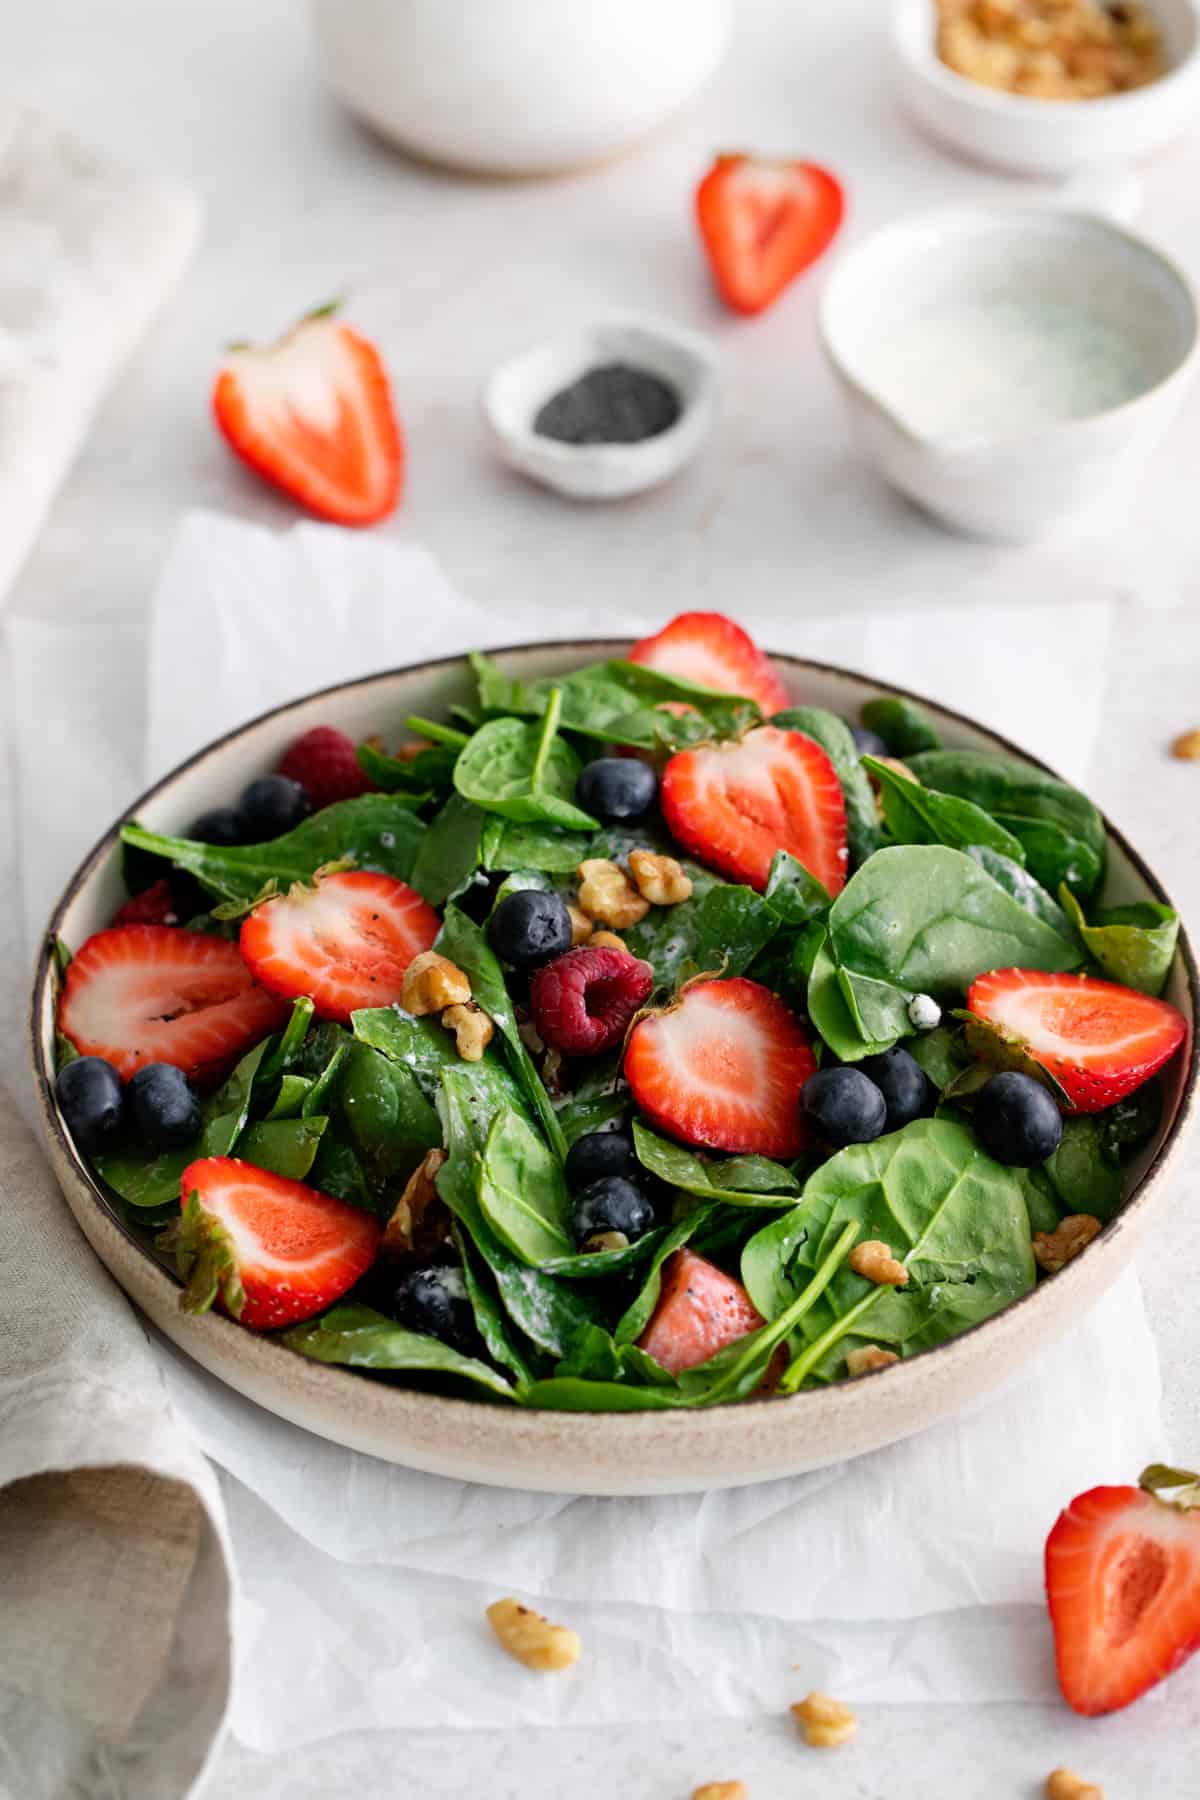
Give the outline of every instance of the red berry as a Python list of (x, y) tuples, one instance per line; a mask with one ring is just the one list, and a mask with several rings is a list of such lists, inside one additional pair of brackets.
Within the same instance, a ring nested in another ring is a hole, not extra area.
[(582, 946), (535, 971), (530, 983), (529, 1004), (537, 1031), (546, 1043), (570, 1055), (596, 1055), (619, 1044), (638, 1010), (648, 998), (655, 980), (650, 966), (623, 950)]
[(169, 881), (163, 878), (129, 899), (118, 909), (112, 921), (113, 927), (141, 924), (176, 925), (180, 923)]
[(302, 785), (316, 810), (339, 801), (355, 798), (370, 790), (371, 783), (358, 764), (355, 745), (348, 735), (330, 726), (317, 726), (305, 733), (290, 746), (279, 764), (279, 772)]

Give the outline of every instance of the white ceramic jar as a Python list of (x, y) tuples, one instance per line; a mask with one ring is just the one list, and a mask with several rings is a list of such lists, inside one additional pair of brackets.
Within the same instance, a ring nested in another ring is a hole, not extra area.
[(732, 28), (733, 0), (312, 0), (312, 14), (329, 84), (350, 109), (397, 145), (428, 160), (477, 173), (524, 176), (561, 172), (612, 157), (652, 131), (710, 77), (724, 54)]

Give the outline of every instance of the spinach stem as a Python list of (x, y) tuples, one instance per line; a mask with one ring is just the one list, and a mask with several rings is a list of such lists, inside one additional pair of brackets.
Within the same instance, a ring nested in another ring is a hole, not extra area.
[(537, 795), (542, 789), (546, 767), (552, 746), (557, 733), (562, 707), (562, 688), (556, 687), (551, 690), (543, 718), (541, 732), (530, 779), (530, 792)]
[(405, 719), (406, 729), (433, 742), (460, 749), (466, 746), (470, 739), (469, 735), (447, 725), (438, 723), (416, 715), (411, 715)]
[(861, 1315), (873, 1304), (883, 1289), (875, 1287), (837, 1320), (799, 1356), (790, 1363), (778, 1385), (779, 1393), (794, 1393), (831, 1346), (846, 1334)]

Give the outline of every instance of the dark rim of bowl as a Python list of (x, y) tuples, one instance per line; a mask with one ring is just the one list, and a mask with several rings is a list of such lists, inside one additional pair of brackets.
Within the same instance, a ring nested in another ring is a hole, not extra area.
[[(59, 1115), (40, 1032), (47, 987), (55, 978), (54, 944), (62, 918), (82, 887), (119, 840), (120, 828), (189, 769), (194, 769), (260, 725), (325, 698), (368, 687), (395, 677), (424, 674), (466, 663), (465, 651), (366, 675), (318, 689), (260, 713), (196, 751), (137, 797), (136, 803), (104, 832), (74, 871), (52, 913), (37, 958), (27, 1025), (40, 1107), (48, 1131), (85, 1182), (102, 1214), (151, 1265), (179, 1286), (183, 1286), (123, 1218), (70, 1139)], [(1181, 918), (1177, 949), (1184, 965), (1193, 1018), (1188, 1047), (1188, 1063), (1174, 1118), (1136, 1186), (1094, 1242), (1112, 1241), (1155, 1180), (1167, 1158), (1194, 1120), (1200, 1073), (1200, 973), (1188, 934)], [(780, 652), (768, 652), (772, 659), (798, 672), (813, 672), (869, 686), (874, 693), (905, 699), (983, 735), (1027, 765), (1063, 781), (1049, 765), (996, 730), (939, 701), (849, 668)], [(1041, 1281), (1018, 1300), (952, 1338), (878, 1372), (873, 1379), (896, 1381), (931, 1357), (950, 1354), (958, 1344), (1044, 1297), (1049, 1284)], [(594, 651), (598, 657), (620, 655), (628, 647), (624, 639), (581, 639), (522, 642), (487, 650), (494, 658), (538, 652), (568, 655)], [(1174, 906), (1162, 883), (1108, 815), (1101, 815), (1108, 836), (1162, 905)], [(670, 1429), (677, 1418), (694, 1416), (689, 1409), (586, 1416), (621, 1419), (627, 1430)], [(423, 1394), (428, 1402), (468, 1408), (494, 1417), (495, 1404), (449, 1394)], [(794, 1409), (813, 1402), (828, 1389), (809, 1389), (771, 1402)], [(1060, 1292), (1069, 1292), (1080, 1256), (1053, 1279)], [(359, 1381), (356, 1370), (323, 1364), (330, 1376)], [(215, 1313), (216, 1321), (241, 1334), (244, 1328)]]

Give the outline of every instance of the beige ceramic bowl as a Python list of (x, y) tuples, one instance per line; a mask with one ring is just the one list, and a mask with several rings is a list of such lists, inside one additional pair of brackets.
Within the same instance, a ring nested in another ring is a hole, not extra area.
[[(1072, 1265), (1008, 1310), (949, 1343), (872, 1377), (787, 1398), (699, 1411), (611, 1415), (537, 1412), (417, 1392), (308, 1360), (213, 1313), (196, 1319), (180, 1311), (178, 1281), (122, 1222), (70, 1141), (53, 1102), (55, 976), (48, 951), (39, 962), (32, 1007), (32, 1049), (48, 1150), (68, 1203), (97, 1254), (149, 1319), (198, 1362), (271, 1412), (354, 1449), (419, 1469), (504, 1486), (594, 1494), (666, 1493), (739, 1485), (823, 1466), (911, 1435), (979, 1398), (1070, 1329), (1127, 1264), (1144, 1229), (1165, 1212), (1186, 1121), (1195, 1108), (1197, 1061), (1194, 1042), (1169, 1070), (1163, 1127), (1135, 1168), (1134, 1191), (1125, 1209)], [(271, 769), (296, 734), (319, 722), (332, 722), (359, 738), (375, 730), (394, 737), (408, 712), (437, 716), (451, 701), (470, 699), (473, 685), (465, 660), (458, 657), (356, 681), (283, 706), (210, 746), (142, 797), (131, 812), (153, 829), (175, 831), (210, 805), (226, 802), (253, 774)], [(74, 948), (109, 920), (122, 896), (115, 824), (72, 878), (47, 927)], [(779, 656), (777, 664), (794, 698), (855, 717), (862, 701), (886, 685), (831, 667)], [(525, 678), (576, 667), (623, 649), (612, 641), (519, 647), (499, 655), (509, 673)], [(1109, 900), (1166, 899), (1158, 882), (1124, 839), (1110, 828)], [(924, 702), (949, 745), (1020, 751), (956, 714)], [(1192, 1019), (1196, 1011), (1198, 971), (1183, 937), (1167, 994)]]

